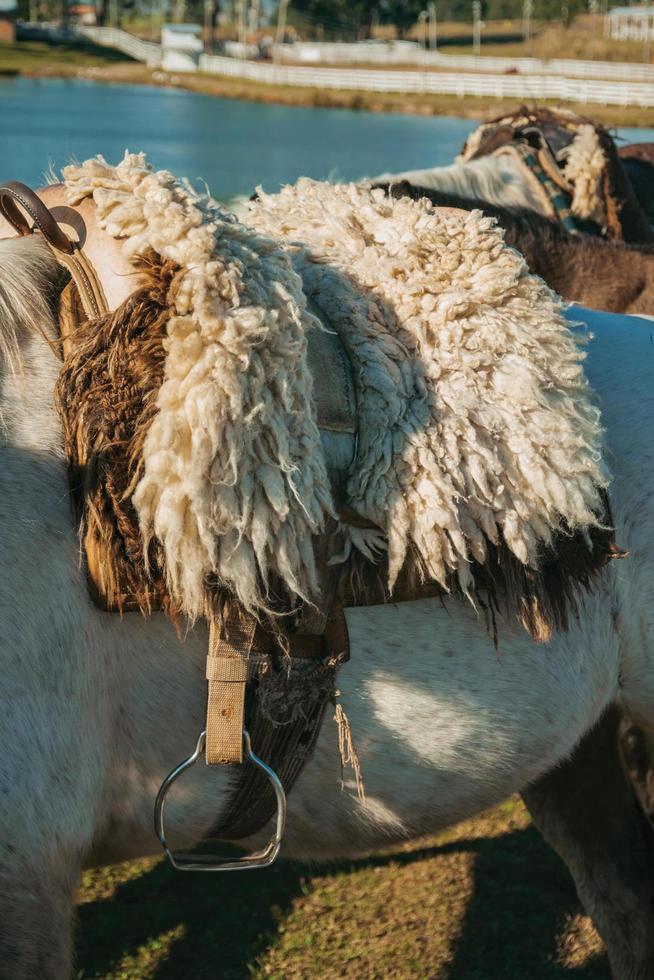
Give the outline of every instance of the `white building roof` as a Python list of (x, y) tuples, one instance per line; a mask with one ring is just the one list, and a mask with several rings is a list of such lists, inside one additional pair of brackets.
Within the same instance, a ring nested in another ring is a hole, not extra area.
[(651, 7), (643, 5), (634, 5), (632, 6), (622, 6), (613, 8), (609, 12), (609, 17), (616, 16), (642, 16), (654, 14), (654, 7)]
[[(163, 27), (166, 31), (175, 34), (184, 34), (199, 35), (202, 29), (200, 25), (180, 23), (165, 23)], [(1, 4), (4, 0), (0, 0)]]

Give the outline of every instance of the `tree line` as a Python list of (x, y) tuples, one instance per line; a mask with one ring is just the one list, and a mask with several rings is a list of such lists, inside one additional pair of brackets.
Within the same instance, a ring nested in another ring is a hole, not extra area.
[[(289, 23), (295, 17), (301, 25), (319, 30), (327, 38), (354, 31), (361, 37), (369, 37), (374, 26), (378, 24), (394, 26), (400, 36), (406, 34), (426, 12), (427, 0), (291, 0), (289, 8)], [(567, 20), (588, 9), (588, 0), (532, 0), (532, 16), (539, 20)], [(526, 0), (482, 0), (482, 19), (493, 20), (522, 18)], [(470, 22), (472, 18), (472, 0), (437, 0), (436, 11), (439, 20), (449, 21)]]
[[(438, 20), (470, 23), (472, 19), (472, 0), (411, 0), (286, 0), (289, 26), (294, 26), (302, 37), (347, 40), (371, 38), (376, 25), (392, 25), (400, 37), (405, 36), (419, 20), (427, 18), (427, 7), (435, 8)], [(111, 8), (119, 22), (124, 14), (158, 11), (160, 15), (178, 19), (177, 8), (183, 4), (185, 18), (201, 23), (207, 19), (207, 8), (211, 7), (211, 20), (217, 24), (220, 15), (236, 24), (241, 4), (248, 8), (254, 0), (18, 0), (19, 16), (27, 18), (35, 4), (39, 9), (41, 19), (66, 19), (68, 11), (79, 3), (94, 3), (100, 24), (107, 20), (107, 11)], [(537, 20), (569, 20), (588, 8), (590, 0), (481, 0), (481, 15), (484, 20), (518, 19), (523, 16), (526, 2), (531, 4), (531, 16)], [(269, 3), (258, 1), (257, 10), (261, 19), (270, 18), (271, 26), (277, 22), (279, 0)]]

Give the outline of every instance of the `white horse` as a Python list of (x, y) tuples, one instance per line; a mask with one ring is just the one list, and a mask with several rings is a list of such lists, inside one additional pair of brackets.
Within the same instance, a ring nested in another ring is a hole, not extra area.
[(386, 173), (372, 180), (372, 184), (405, 180), (414, 185), (502, 207), (530, 209), (550, 217), (557, 217), (559, 211), (534, 170), (522, 160), (517, 152), (508, 152), (518, 133), (540, 131), (549, 165), (540, 164), (541, 175), (548, 173), (551, 186), (553, 170), (557, 170), (570, 199), (569, 206), (573, 216), (584, 221), (591, 218), (609, 239), (640, 243), (652, 241), (652, 233), (646, 213), (646, 201), (640, 201), (609, 133), (600, 126), (564, 110), (520, 107), (501, 120), (482, 125), (469, 136), (460, 156), (451, 166), (405, 171), (398, 174)]
[[(616, 701), (643, 724), (654, 724), (654, 501), (650, 490), (654, 476), (652, 346), (649, 322), (576, 310), (595, 330), (587, 368), (603, 404), (613, 471), (612, 502), (619, 544), (631, 550), (630, 560), (610, 565), (594, 595), (582, 598), (580, 620), (545, 646), (533, 643), (519, 627), (502, 622), (498, 657), (480, 615), (464, 600), (431, 600), (347, 611), (352, 657), (338, 676), (343, 702), (351, 723), (365, 779), (366, 801), (360, 801), (348, 783), (341, 791), (336, 727), (326, 720), (315, 752), (291, 795), (285, 855), (311, 859), (350, 856), (449, 825), (534, 784), (527, 797), (536, 818), (571, 866), (581, 896), (607, 944), (615, 976), (623, 980), (654, 977), (653, 889), (643, 862), (650, 846), (617, 759), (611, 715), (570, 761), (574, 748)], [(152, 830), (152, 804), (162, 777), (193, 748), (204, 717), (206, 634), (200, 628), (179, 639), (164, 616), (114, 615), (99, 611), (89, 600), (71, 514), (60, 424), (53, 408), (53, 389), (60, 365), (48, 342), (55, 330), (38, 298), (48, 294), (55, 271), (44, 245), (34, 239), (0, 241), (0, 542), (0, 646), (2, 665), (0, 800), (0, 976), (14, 980), (65, 978), (70, 972), (74, 899), (82, 867), (157, 852), (158, 844)], [(191, 845), (210, 832), (229, 793), (229, 773), (197, 766), (181, 784), (168, 808), (169, 826), (177, 844)], [(600, 751), (600, 771), (592, 766), (593, 751)]]

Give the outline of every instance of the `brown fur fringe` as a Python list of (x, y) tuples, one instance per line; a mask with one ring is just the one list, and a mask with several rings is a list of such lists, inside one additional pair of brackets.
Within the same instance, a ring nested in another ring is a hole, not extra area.
[[(561, 530), (543, 555), (538, 570), (524, 566), (503, 542), (497, 545), (488, 542), (488, 558), (484, 565), (473, 563), (473, 573), (475, 584), (472, 597), (476, 605), (485, 613), (490, 634), (497, 650), (499, 622), (517, 620), (536, 642), (548, 642), (555, 630), (567, 630), (571, 621), (578, 618), (581, 591), (592, 592), (602, 571), (612, 559), (627, 557), (616, 545), (608, 498), (603, 492), (605, 511), (599, 517), (603, 526), (573, 533)], [(418, 556), (411, 556), (406, 563), (391, 594), (386, 587), (387, 575), (383, 565), (373, 565), (358, 554), (351, 558), (342, 578), (339, 596), (344, 606), (364, 606), (439, 596), (462, 595), (455, 576), (450, 580), (448, 590), (426, 579), (420, 567)]]
[(131, 496), (140, 474), (143, 442), (156, 410), (156, 398), (163, 379), (166, 327), (173, 310), (178, 267), (151, 252), (137, 262), (144, 284), (114, 312), (93, 321), (76, 323), (77, 313), (72, 297), (65, 289), (60, 307), (61, 329), (67, 354), (54, 396), (64, 426), (65, 447), (69, 463), (72, 496), (77, 509), (92, 591), (99, 605), (117, 610), (140, 609), (145, 615), (162, 606), (175, 620), (177, 611), (167, 591), (161, 553), (155, 542), (149, 549), (147, 569), (144, 560), (144, 546)]

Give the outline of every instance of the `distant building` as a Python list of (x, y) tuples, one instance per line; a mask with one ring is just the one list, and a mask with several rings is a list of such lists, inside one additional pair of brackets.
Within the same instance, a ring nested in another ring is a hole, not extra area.
[(16, 9), (17, 7), (16, 0), (0, 0), (0, 42), (11, 42), (15, 41)]
[(180, 72), (190, 72), (198, 70), (199, 59), (204, 47), (201, 36), (203, 28), (194, 24), (164, 24), (161, 33), (162, 57), (162, 67), (165, 71)]
[(654, 40), (654, 8), (643, 5), (635, 5), (633, 6), (622, 6), (614, 8), (607, 15), (605, 21), (605, 33), (607, 37), (617, 40), (633, 40), (637, 41)]
[(68, 9), (69, 17), (76, 23), (88, 26), (95, 26), (97, 23), (97, 14), (96, 7), (94, 3), (77, 2), (72, 4)]

